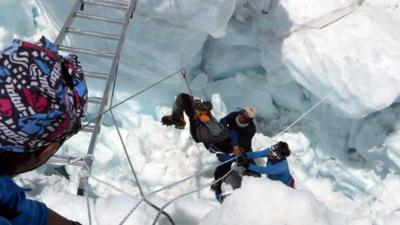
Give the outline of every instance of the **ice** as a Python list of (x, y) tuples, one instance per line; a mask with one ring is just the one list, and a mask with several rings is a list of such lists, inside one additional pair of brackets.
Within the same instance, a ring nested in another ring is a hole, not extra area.
[[(399, 112), (399, 47), (399, 0), (341, 0), (337, 1), (321, 0), (202, 0), (141, 0), (128, 31), (119, 68), (114, 103), (134, 94), (170, 74), (178, 72), (175, 76), (118, 107), (113, 112), (142, 190), (147, 193), (207, 169), (204, 174), (149, 196), (150, 201), (160, 207), (179, 195), (195, 190), (194, 194), (176, 200), (166, 209), (177, 224), (305, 224), (396, 225), (400, 219), (399, 180), (400, 153)], [(257, 108), (257, 133), (253, 140), (253, 149), (258, 150), (282, 140), (288, 142), (292, 152), (288, 163), (297, 183), (295, 191), (265, 178), (246, 178), (242, 188), (237, 190), (220, 206), (206, 184), (212, 181), (213, 166), (218, 163), (214, 156), (191, 138), (188, 124), (184, 130), (161, 126), (159, 118), (171, 112), (172, 102), (177, 94), (189, 91), (185, 81), (179, 73), (182, 67), (186, 68), (188, 85), (195, 96), (212, 99), (214, 117), (219, 118), (236, 109), (251, 105)], [(96, 148), (91, 176), (89, 197), (93, 225), (118, 224), (142, 197), (110, 114), (106, 114)], [(19, 2), (3, 0), (0, 4), (3, 11), (0, 15), (0, 48), (17, 37), (33, 41), (43, 34), (54, 40), (75, 1), (29, 0)], [(22, 186), (34, 188), (29, 197), (43, 201), (51, 208), (69, 218), (88, 225), (86, 198), (75, 195), (81, 172), (78, 167), (66, 166), (70, 180), (51, 174), (52, 170), (45, 167), (15, 178)], [(77, 156), (84, 156), (90, 139), (89, 135), (79, 134), (65, 144), (59, 154)], [(124, 224), (151, 224), (158, 211), (143, 202)], [(68, 35), (65, 44), (110, 51), (116, 46), (109, 41), (99, 42)], [(106, 72), (107, 61), (81, 57), (84, 69)], [(96, 26), (104, 32), (118, 34), (118, 29), (105, 23), (93, 24), (82, 21), (76, 23), (89, 29)], [(112, 17), (121, 17), (122, 13), (114, 10), (96, 9), (86, 6), (92, 13)], [(104, 84), (90, 80), (90, 94), (99, 97)], [(292, 126), (287, 127), (315, 105), (320, 104)], [(170, 224), (164, 216), (159, 224)], [(88, 118), (96, 117), (92, 107)], [(332, 90), (332, 96), (319, 104)], [(98, 180), (106, 181), (111, 187)]]
[(227, 225), (252, 224), (256, 225), (269, 224), (309, 224), (346, 224), (345, 219), (330, 211), (318, 201), (312, 193), (305, 191), (294, 191), (278, 182), (270, 181), (265, 181), (255, 178), (247, 178), (243, 180), (242, 187), (231, 195), (225, 200), (223, 205), (209, 213), (198, 225), (209, 225), (216, 224)]
[(187, 27), (190, 30), (199, 30), (208, 33), (216, 38), (221, 37), (225, 35), (225, 28), (234, 10), (236, 2), (235, 0), (195, 0), (191, 1), (179, 0), (170, 0), (166, 1), (160, 0), (148, 0), (144, 1), (139, 1), (138, 14), (153, 18), (159, 18), (167, 21), (175, 25)]
[[(399, 91), (397, 87), (400, 81), (396, 71), (398, 71), (398, 42), (397, 35), (400, 28), (396, 25), (400, 18), (390, 11), (364, 6), (339, 21), (323, 29), (307, 29), (303, 31), (294, 33), (284, 41), (282, 48), (283, 59), (294, 79), (320, 98), (324, 97), (330, 90), (335, 90), (335, 95), (327, 101), (336, 107), (347, 116), (353, 118), (360, 118), (389, 106), (399, 97)], [(305, 57), (297, 57), (301, 54)], [(318, 74), (315, 80), (314, 74)], [(337, 38), (329, 38), (335, 36)]]

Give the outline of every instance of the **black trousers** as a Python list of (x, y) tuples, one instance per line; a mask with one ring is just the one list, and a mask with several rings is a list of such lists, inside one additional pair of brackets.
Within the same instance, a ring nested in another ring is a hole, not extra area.
[[(231, 167), (233, 163), (233, 161), (231, 161), (217, 167), (215, 171), (214, 172), (214, 179), (217, 180), (226, 175), (231, 169)], [(213, 190), (216, 192), (221, 192), (221, 189), (222, 181), (223, 180), (219, 181), (213, 185)], [(248, 160), (249, 163), (254, 164), (255, 164), (255, 161), (253, 160)], [(246, 152), (250, 152), (252, 150), (250, 150)]]
[(183, 117), (183, 112), (184, 114), (185, 112), (189, 119), (191, 136), (196, 140), (197, 140), (197, 135), (195, 130), (196, 122), (194, 118), (195, 118), (195, 113), (194, 102), (193, 97), (189, 95), (184, 93), (180, 93), (176, 98), (176, 99), (173, 106), (172, 112), (172, 116), (175, 118), (179, 118)]
[(192, 96), (189, 95), (184, 93), (180, 93), (176, 98), (176, 99), (173, 106), (172, 112), (172, 116), (176, 118), (184, 117), (183, 116), (184, 111), (188, 117), (190, 121), (193, 120), (193, 119), (195, 115), (194, 106), (193, 107), (194, 102)]

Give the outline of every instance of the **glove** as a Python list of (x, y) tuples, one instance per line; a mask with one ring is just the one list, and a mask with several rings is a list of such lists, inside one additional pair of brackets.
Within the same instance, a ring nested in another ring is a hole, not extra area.
[(237, 163), (237, 165), (242, 167), (247, 168), (249, 165), (249, 163), (246, 157), (246, 155), (247, 154), (243, 153), (242, 154), (238, 156)]

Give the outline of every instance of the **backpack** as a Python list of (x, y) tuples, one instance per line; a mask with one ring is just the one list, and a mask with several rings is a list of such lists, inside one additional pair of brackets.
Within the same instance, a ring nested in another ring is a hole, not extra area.
[[(198, 112), (198, 114), (196, 117), (195, 121), (194, 128), (196, 135), (195, 141), (198, 143), (201, 142), (206, 144), (210, 144), (217, 143), (227, 140), (230, 136), (230, 134), (229, 129), (222, 124), (217, 121), (212, 117), (210, 112)], [(208, 116), (205, 115), (207, 114)]]

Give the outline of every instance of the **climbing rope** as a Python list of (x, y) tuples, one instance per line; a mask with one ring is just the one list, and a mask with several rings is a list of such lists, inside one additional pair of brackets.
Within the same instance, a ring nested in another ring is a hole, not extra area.
[(193, 96), (193, 94), (187, 79), (186, 73), (187, 75), (187, 70), (184, 68), (183, 67), (180, 71), (181, 74), (184, 79), (187, 86), (188, 90), (190, 94), (190, 96), (194, 97)]
[(115, 104), (115, 105), (110, 106), (108, 109), (99, 114), (98, 115), (96, 118), (90, 121), (81, 127), (77, 132), (87, 127), (91, 124), (97, 122), (102, 116), (110, 111), (115, 108), (143, 93), (152, 88), (156, 86), (174, 76), (180, 72), (180, 70), (177, 71), (161, 79), (150, 85), (138, 92)]
[[(274, 137), (278, 137), (288, 130), (296, 124), (307, 115), (312, 111), (318, 106), (322, 103), (324, 102), (335, 93), (339, 90), (334, 89), (333, 87), (330, 92), (329, 92), (321, 99), (313, 105), (297, 119), (288, 126), (283, 130), (274, 136)], [(342, 87), (340, 88), (339, 92), (341, 92), (351, 83), (358, 73), (358, 70), (356, 70), (352, 76), (345, 82), (344, 82)], [(306, 154), (308, 152), (306, 151), (304, 152), (301, 153), (303, 154), (293, 153), (297, 156), (300, 157)], [(286, 137), (284, 137), (284, 140), (286, 140)]]
[[(331, 25), (352, 14), (356, 11), (355, 10), (362, 6), (365, 0), (360, 0), (346, 7), (340, 8), (341, 9), (334, 10), (322, 16), (312, 20), (300, 25), (296, 28), (290, 31), (279, 38), (281, 40), (283, 40), (287, 38), (292, 34), (300, 31), (306, 29), (323, 29)], [(325, 21), (323, 20), (328, 20), (324, 22), (326, 23), (321, 23), (321, 21)], [(329, 16), (333, 16), (334, 17), (329, 17)]]
[[(178, 9), (179, 5), (177, 1), (175, 0), (169, 0), (169, 13), (172, 20), (173, 18), (173, 20), (175, 24), (171, 24), (174, 26), (174, 33), (177, 34), (178, 26), (179, 25), (176, 25), (178, 20), (177, 16), (179, 10)], [(182, 69), (184, 67), (182, 57), (182, 45), (181, 41), (177, 40), (178, 46), (178, 48), (176, 52), (179, 63), (179, 65)], [(176, 6), (175, 9), (172, 7)]]
[(111, 112), (111, 117), (113, 121), (114, 125), (116, 128), (118, 135), (119, 138), (121, 143), (124, 150), (125, 155), (128, 161), (129, 166), (136, 182), (138, 188), (141, 196), (145, 195), (144, 194), (136, 173), (129, 155), (125, 145), (124, 139), (123, 141), (122, 136), (119, 128), (115, 119), (113, 111), (111, 109), (110, 114)]
[[(122, 138), (122, 136), (117, 123), (116, 121), (113, 113), (112, 110), (110, 111), (113, 122), (115, 126), (120, 140), (124, 150), (126, 156), (132, 173), (134, 177), (141, 196), (144, 197), (144, 193), (139, 180), (136, 173), (129, 155), (124, 141)], [(175, 224), (171, 217), (165, 212), (161, 209), (157, 207), (157, 206), (150, 202), (145, 198), (146, 203), (159, 210), (159, 213), (161, 210), (163, 214), (167, 216), (168, 219), (172, 225), (176, 225)]]
[(311, 107), (305, 112), (297, 119), (288, 126), (283, 130), (276, 135), (274, 136), (279, 136), (288, 130), (293, 126), (296, 124), (307, 115), (312, 111), (318, 106), (331, 96), (332, 94), (336, 92), (337, 91), (333, 89), (326, 95)]
[[(199, 191), (200, 190), (210, 186), (222, 180), (230, 174), (234, 169), (234, 167), (232, 167), (225, 175), (220, 178), (210, 183), (208, 183), (192, 191), (187, 192), (176, 197), (170, 200), (162, 206), (160, 210), (156, 216), (155, 220), (153, 221), (153, 225), (157, 225), (156, 224), (159, 218), (161, 213), (160, 212), (175, 201), (183, 197)], [(233, 158), (236, 159), (237, 157)]]
[[(88, 193), (89, 189), (88, 188), (88, 181), (89, 180), (85, 179), (84, 184), (85, 188), (84, 193), (85, 191), (85, 196), (87, 209), (88, 215), (89, 225), (92, 225), (92, 219), (90, 205), (90, 201)], [(83, 175), (86, 176), (86, 175), (87, 174)]]
[[(221, 165), (231, 162), (237, 159), (237, 157), (235, 157), (226, 161), (213, 166), (206, 169), (200, 172), (182, 179), (165, 186), (154, 191), (150, 192), (147, 194), (141, 199), (138, 202), (130, 211), (126, 216), (121, 222), (120, 225), (122, 225), (137, 208), (145, 198), (147, 198), (154, 194), (159, 192), (170, 188), (176, 185), (186, 181), (192, 178), (197, 177), (211, 170), (212, 169), (216, 168)], [(224, 176), (231, 172), (230, 170), (228, 173), (224, 175)], [(217, 182), (212, 182), (215, 183)]]

